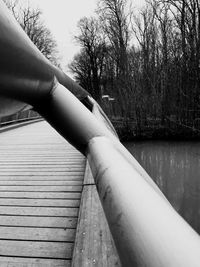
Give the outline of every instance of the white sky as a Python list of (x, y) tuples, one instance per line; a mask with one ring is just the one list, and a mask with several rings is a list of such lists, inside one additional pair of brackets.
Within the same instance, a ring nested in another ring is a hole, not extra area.
[[(77, 24), (80, 19), (85, 16), (92, 16), (97, 6), (97, 0), (20, 0), (23, 2), (29, 1), (30, 5), (39, 7), (42, 11), (44, 20), (47, 26), (51, 31), (58, 45), (58, 49), (60, 53), (62, 60), (62, 66), (65, 67), (73, 58), (73, 57), (80, 49), (73, 39), (73, 37), (77, 31)], [(141, 7), (145, 0), (132, 0), (132, 5), (135, 7)]]

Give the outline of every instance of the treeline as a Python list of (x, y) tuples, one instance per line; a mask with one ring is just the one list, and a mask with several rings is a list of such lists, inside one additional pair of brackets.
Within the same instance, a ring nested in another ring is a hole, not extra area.
[(102, 95), (110, 95), (114, 100), (109, 105), (110, 109), (115, 117), (122, 117), (126, 119), (135, 121), (139, 129), (151, 121), (157, 121), (159, 125), (168, 125), (170, 121), (192, 129), (199, 128), (200, 113), (200, 0), (147, 0), (145, 6), (137, 13), (127, 0), (99, 0), (96, 16), (81, 19), (78, 25), (80, 35), (75, 37), (81, 48), (80, 53), (75, 56), (73, 61), (69, 66), (76, 79), (83, 87), (87, 89), (100, 104), (104, 105), (106, 98), (102, 99)]

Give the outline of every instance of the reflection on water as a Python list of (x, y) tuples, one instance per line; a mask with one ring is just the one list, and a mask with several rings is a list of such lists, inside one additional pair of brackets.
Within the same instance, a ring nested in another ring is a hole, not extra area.
[(135, 142), (125, 143), (125, 146), (144, 168), (157, 184), (174, 207), (190, 224), (200, 235), (200, 142), (178, 142), (152, 141), (145, 141), (143, 142)]

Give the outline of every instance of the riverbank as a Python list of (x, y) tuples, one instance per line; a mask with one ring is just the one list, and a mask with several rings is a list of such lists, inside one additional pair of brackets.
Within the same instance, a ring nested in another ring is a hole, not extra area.
[(144, 124), (139, 125), (135, 122), (132, 121), (114, 120), (112, 122), (118, 134), (121, 141), (147, 140), (177, 140), (175, 141), (182, 140), (200, 140), (200, 129), (199, 125), (189, 125), (185, 123), (171, 121), (167, 121), (163, 124), (159, 121), (149, 121)]

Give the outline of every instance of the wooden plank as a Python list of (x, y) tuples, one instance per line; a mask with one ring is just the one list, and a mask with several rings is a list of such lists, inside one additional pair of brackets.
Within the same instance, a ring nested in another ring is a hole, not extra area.
[(36, 153), (30, 153), (32, 151), (29, 151), (29, 153), (16, 153), (10, 152), (11, 153), (6, 152), (4, 153), (2, 152), (0, 156), (1, 161), (2, 160), (9, 159), (9, 157), (13, 158), (14, 159), (22, 159), (20, 158), (26, 159), (27, 156), (29, 160), (30, 159), (38, 159), (43, 158), (51, 160), (54, 158), (62, 159), (65, 160), (69, 158), (74, 159), (82, 159), (82, 157), (77, 155), (70, 155), (66, 150), (66, 153), (59, 154), (51, 153), (40, 153), (39, 151)]
[(1, 225), (0, 230), (0, 242), (1, 244), (1, 239), (12, 240), (19, 240), (40, 241), (55, 241), (70, 242), (74, 241), (75, 235), (75, 229), (59, 229), (43, 228), (13, 227), (8, 227), (4, 226), (3, 228)]
[[(7, 159), (10, 155), (13, 158), (14, 155), (16, 159), (17, 158), (19, 157), (19, 158), (23, 157), (25, 158), (27, 156), (31, 158), (38, 158), (45, 157), (51, 159), (55, 158), (56, 157), (65, 159), (67, 156), (67, 158), (78, 159), (76, 158), (82, 159), (82, 157), (78, 155), (72, 154), (71, 154), (67, 151), (64, 153), (57, 153), (59, 152), (54, 153), (53, 151), (49, 151), (45, 152), (45, 153), (41, 151), (37, 151), (33, 152), (31, 148), (30, 150), (32, 151), (23, 152), (20, 153), (16, 151), (11, 150), (13, 151), (6, 150), (5, 153), (3, 150), (1, 154), (1, 159), (5, 159), (7, 156)], [(43, 149), (46, 150), (46, 148)], [(31, 152), (31, 154), (29, 153)]]
[(4, 198), (0, 198), (0, 206), (32, 206), (37, 207), (35, 206), (42, 207), (76, 207), (78, 208), (80, 204), (80, 200), (79, 200), (73, 199), (75, 200), (67, 199), (60, 199), (62, 200), (56, 199), (23, 199), (25, 198), (18, 199)]
[(41, 186), (70, 186), (68, 185), (73, 186), (71, 185), (78, 186), (82, 186), (82, 181), (78, 180), (79, 181), (68, 181), (70, 180), (62, 181), (33, 181), (31, 180), (15, 181), (14, 180), (10, 181), (0, 180), (0, 186), (4, 185), (5, 186)]
[[(23, 143), (23, 140), (21, 140), (21, 143), (18, 143), (13, 140), (6, 140), (11, 142), (8, 143), (8, 142), (4, 144), (1, 143), (2, 138), (2, 134), (1, 136), (0, 144), (0, 148), (6, 152), (7, 150), (6, 151), (7, 147), (9, 152), (9, 150), (11, 151), (16, 150), (17, 153), (21, 153), (28, 152), (28, 150), (32, 150), (36, 152), (39, 151), (40, 151), (45, 154), (46, 152), (51, 151), (54, 153), (54, 154), (59, 152), (63, 154), (67, 153), (71, 155), (82, 156), (82, 154), (78, 151), (73, 148), (75, 147), (70, 147), (69, 143), (68, 143), (65, 141), (64, 143), (60, 142), (59, 141), (52, 146), (44, 140), (41, 139), (42, 143), (38, 144), (37, 144), (33, 142), (32, 144), (32, 140), (27, 140), (27, 143)], [(7, 134), (7, 138), (4, 139), (9, 139), (9, 138)], [(26, 134), (26, 138), (28, 138), (27, 133)], [(27, 129), (26, 127), (25, 132)]]
[(18, 153), (27, 153), (30, 149), (34, 152), (41, 151), (42, 153), (46, 153), (49, 151), (53, 151), (51, 152), (55, 154), (58, 153), (67, 153), (71, 155), (77, 155), (81, 156), (82, 154), (74, 149), (72, 146), (72, 148), (68, 145), (67, 149), (66, 150), (66, 145), (63, 149), (63, 144), (59, 144), (59, 143), (53, 145), (49, 144), (37, 144), (39, 145), (33, 144), (24, 144), (20, 143), (22, 144), (14, 144), (10, 145), (8, 144), (4, 145), (0, 144), (0, 148), (1, 150), (6, 152), (9, 151), (15, 151)]
[[(32, 159), (37, 161), (40, 159), (44, 160), (43, 161), (47, 159), (52, 161), (54, 159), (58, 161), (58, 159), (62, 161), (68, 161), (68, 159), (77, 160), (82, 160), (85, 158), (81, 155), (73, 155), (69, 153), (68, 153), (67, 149), (66, 149), (65, 153), (54, 153), (50, 151), (45, 153), (41, 152), (42, 151), (37, 151), (33, 153), (31, 148), (30, 151), (25, 152), (27, 153), (18, 153), (14, 151), (8, 151), (8, 149), (6, 153), (6, 151), (1, 153), (0, 158), (1, 161), (8, 161), (10, 157), (13, 161), (14, 159), (19, 160), (19, 159), (26, 160), (30, 160)], [(21, 150), (21, 148), (18, 149)], [(46, 150), (46, 148), (43, 149)], [(67, 148), (67, 146), (65, 147)]]
[(22, 258), (16, 257), (18, 258), (10, 257), (0, 257), (0, 266), (3, 267), (42, 267), (70, 267), (71, 265), (71, 261), (69, 260), (57, 260), (53, 259), (49, 260), (48, 259), (32, 258)]
[(27, 198), (50, 199), (79, 199), (80, 197), (80, 192), (43, 192), (0, 192), (0, 198)]
[(82, 175), (84, 174), (83, 170), (71, 170), (67, 172), (63, 171), (64, 172), (54, 171), (51, 172), (47, 171), (42, 171), (44, 172), (38, 171), (32, 171), (34, 172), (26, 171), (20, 171), (16, 173), (15, 171), (10, 170), (8, 171), (0, 171), (0, 177), (3, 176), (31, 176), (29, 175), (36, 176), (60, 176), (58, 175), (62, 176), (66, 175), (70, 173), (72, 175), (76, 174), (78, 175)]
[[(13, 146), (12, 146), (14, 143), (14, 147), (17, 148), (19, 147), (32, 148), (36, 150), (41, 148), (54, 149), (55, 147), (63, 151), (67, 150), (65, 148), (65, 146), (63, 150), (63, 145), (65, 144), (66, 146), (66, 142), (61, 136), (61, 138), (60, 140), (56, 138), (60, 135), (56, 134), (55, 137), (55, 139), (53, 141), (51, 137), (48, 141), (45, 141), (41, 139), (43, 138), (36, 140), (39, 142), (35, 142), (35, 140), (30, 140), (31, 138), (28, 140), (29, 136), (26, 135), (26, 133), (25, 132), (26, 137), (26, 140), (22, 140), (18, 139), (19, 140), (13, 140), (13, 139), (8, 143), (4, 143), (0, 142), (0, 147), (9, 147), (12, 149)], [(78, 154), (82, 155), (81, 154), (79, 151), (75, 150), (73, 146), (68, 143), (67, 144), (67, 148), (70, 153)], [(24, 127), (24, 132), (27, 131), (28, 127), (26, 127), (25, 129)], [(5, 139), (7, 139), (6, 137), (8, 137), (8, 133), (7, 135), (6, 133)], [(63, 140), (65, 141), (63, 142), (62, 142)], [(42, 127), (43, 129), (43, 126)], [(41, 131), (41, 128), (40, 129)], [(47, 134), (48, 136), (48, 133)]]
[[(44, 151), (40, 151), (38, 150), (32, 153), (29, 153), (33, 150), (31, 148), (25, 152), (19, 152), (11, 150), (9, 152), (9, 149), (3, 151), (1, 148), (2, 154), (0, 155), (0, 159), (4, 160), (5, 159), (11, 156), (11, 158), (15, 158), (16, 155), (16, 158), (24, 158), (24, 160), (27, 155), (29, 159), (30, 158), (35, 158), (35, 159), (39, 158), (43, 158), (43, 157), (47, 158), (52, 159), (55, 157), (62, 158), (64, 161), (67, 156), (67, 158), (78, 159), (83, 159), (83, 155), (81, 155), (69, 153), (68, 148), (65, 143), (65, 145), (63, 145), (63, 149), (65, 149), (65, 151), (61, 153), (54, 153), (54, 152), (57, 149), (55, 148), (54, 147), (54, 151), (52, 151), (43, 152), (48, 149), (44, 148), (42, 150)], [(24, 150), (24, 148), (20, 148), (19, 146), (18, 150)]]
[[(84, 267), (89, 266), (96, 266), (100, 267), (104, 266), (111, 267), (116, 266), (120, 267), (121, 266), (119, 258), (117, 253), (115, 247), (102, 207), (96, 190), (96, 186), (87, 183), (87, 181), (93, 181), (92, 177), (85, 177), (84, 187), (82, 195), (77, 228), (72, 264), (73, 267), (80, 266)], [(86, 175), (92, 175), (88, 167), (87, 169)]]
[(58, 208), (40, 207), (24, 207), (0, 206), (0, 216), (3, 215), (18, 215), (25, 216), (23, 215), (36, 216), (48, 216), (67, 217), (74, 217), (78, 216), (78, 209), (76, 208)]
[[(35, 142), (36, 140), (30, 140), (28, 135), (26, 140), (21, 140), (19, 139), (15, 141), (16, 140), (9, 140), (14, 142), (14, 147), (16, 148), (20, 146), (20, 147), (24, 147), (31, 148), (31, 147), (36, 150), (45, 147), (49, 149), (53, 149), (56, 147), (62, 151), (65, 151), (65, 149), (62, 149), (62, 147), (64, 143), (66, 144), (66, 142), (61, 136), (61, 140), (57, 139), (58, 134), (56, 133), (57, 134), (53, 137), (56, 137), (53, 141), (51, 137), (47, 142), (45, 139), (45, 142), (41, 142), (42, 136), (41, 139), (40, 139), (37, 140), (39, 142)], [(70, 153), (82, 154), (80, 152), (75, 150), (73, 147), (73, 146), (68, 143), (68, 149)], [(12, 147), (11, 143), (4, 143), (0, 142), (0, 147), (10, 146), (11, 149)], [(25, 129), (24, 127), (24, 132), (27, 131), (28, 127), (26, 127)], [(4, 137), (7, 139), (6, 137), (8, 137), (8, 135), (7, 133)], [(48, 142), (52, 140), (52, 144), (51, 142)], [(64, 142), (62, 142), (63, 140)], [(42, 127), (43, 129), (43, 126)], [(40, 129), (41, 131), (41, 128)], [(49, 132), (49, 129), (48, 130)], [(12, 133), (11, 134), (12, 136)], [(25, 134), (26, 136), (26, 133)], [(48, 133), (47, 134), (48, 136)]]
[(55, 191), (62, 192), (81, 192), (82, 188), (82, 186), (78, 186), (74, 185), (75, 186), (0, 186), (0, 192), (7, 191), (5, 192), (13, 191), (18, 192), (16, 191), (22, 192), (20, 191), (29, 192), (46, 192), (44, 191), (51, 192), (57, 192)]
[[(55, 154), (60, 155), (66, 155), (64, 154), (75, 156), (81, 156), (82, 154), (77, 152), (76, 150), (70, 150), (68, 145), (67, 150), (65, 145), (64, 149), (62, 146), (56, 145), (53, 147), (46, 146), (41, 144), (40, 147), (35, 147), (35, 145), (30, 146), (26, 145), (27, 146), (20, 145), (20, 146), (13, 143), (12, 146), (7, 146), (9, 145), (3, 146), (0, 145), (0, 150), (1, 148), (2, 152), (6, 154), (7, 152), (10, 153), (13, 151), (17, 153), (15, 154), (28, 154), (29, 150), (30, 150), (34, 153), (32, 154), (37, 154), (37, 152), (41, 152), (42, 154), (51, 156), (52, 154), (55, 155)], [(48, 152), (52, 152), (53, 153), (49, 155)]]
[(82, 166), (83, 169), (84, 163), (85, 162), (81, 163), (80, 161), (74, 162), (75, 161), (67, 162), (62, 162), (58, 161), (58, 162), (53, 161), (49, 162), (39, 162), (41, 161), (36, 162), (30, 161), (31, 162), (23, 161), (25, 162), (19, 161), (9, 162), (1, 161), (0, 163), (1, 169), (2, 167), (5, 168), (5, 167), (12, 168), (17, 168), (32, 167), (30, 166), (36, 167), (36, 166), (40, 168), (50, 168), (48, 167), (58, 168), (67, 166), (71, 166), (78, 167)]
[[(26, 149), (32, 148), (36, 150), (39, 149), (43, 148), (52, 149), (57, 148), (63, 151), (64, 149), (65, 151), (65, 146), (63, 150), (63, 147), (64, 143), (59, 140), (55, 140), (52, 142), (43, 142), (25, 143), (25, 141), (23, 142), (14, 142), (15, 148), (21, 147), (28, 148)], [(68, 147), (67, 150), (71, 153), (82, 155), (81, 154), (79, 151), (75, 150), (73, 146), (68, 143)], [(9, 143), (7, 144), (0, 143), (0, 147), (10, 147), (12, 149), (13, 145)], [(65, 144), (66, 146), (66, 142), (65, 140)], [(26, 127), (25, 131), (27, 129)], [(57, 141), (59, 142), (54, 142)], [(39, 139), (38, 141), (40, 141)]]
[[(15, 151), (17, 156), (18, 155), (29, 154), (30, 149), (33, 153), (30, 155), (35, 155), (39, 154), (36, 152), (41, 152), (41, 155), (45, 155), (49, 156), (56, 155), (68, 155), (80, 157), (82, 156), (82, 154), (73, 149), (74, 150), (70, 150), (68, 144), (66, 143), (62, 145), (61, 144), (60, 150), (58, 145), (54, 146), (54, 148), (50, 149), (49, 150), (47, 146), (39, 145), (42, 147), (34, 149), (34, 146), (25, 148), (26, 147), (20, 146), (16, 146), (15, 142), (14, 144), (13, 142), (11, 147), (10, 145), (10, 150), (8, 145), (7, 144), (4, 148), (6, 149), (1, 148), (2, 152), (6, 154), (7, 152), (11, 154), (12, 151)], [(51, 154), (47, 153), (50, 152), (51, 152)], [(30, 141), (31, 143), (31, 140)]]
[(46, 157), (38, 155), (38, 157), (32, 157), (30, 153), (29, 155), (22, 157), (17, 157), (13, 155), (12, 155), (1, 157), (1, 154), (0, 157), (0, 162), (19, 162), (20, 160), (23, 162), (31, 162), (31, 161), (35, 162), (39, 162), (41, 161), (42, 163), (49, 162), (66, 162), (66, 163), (70, 161), (72, 162), (76, 162), (81, 161), (82, 163), (86, 160), (84, 159), (86, 158), (77, 156), (74, 157), (70, 156), (50, 157), (46, 156)]
[(19, 162), (17, 165), (15, 161), (15, 164), (4, 164), (0, 163), (0, 167), (2, 170), (11, 168), (14, 169), (25, 169), (29, 168), (35, 170), (37, 168), (41, 169), (43, 168), (48, 169), (46, 168), (52, 169), (56, 169), (58, 168), (62, 170), (62, 171), (65, 170), (67, 171), (68, 170), (76, 168), (76, 167), (80, 169), (85, 169), (84, 164), (80, 164), (80, 162), (75, 163), (73, 162), (74, 164), (67, 163), (59, 164), (38, 164), (40, 163), (34, 164), (30, 164), (32, 163), (27, 164), (23, 164)]
[(84, 168), (83, 166), (79, 166), (73, 165), (75, 166), (64, 167), (60, 166), (57, 168), (53, 166), (53, 167), (46, 166), (46, 167), (41, 166), (41, 167), (37, 165), (38, 166), (17, 166), (13, 167), (9, 166), (0, 166), (0, 173), (9, 172), (11, 171), (16, 173), (23, 172), (58, 172), (65, 172), (80, 171), (84, 172)]
[(8, 180), (16, 181), (20, 180), (25, 181), (23, 180), (42, 181), (57, 181), (78, 180), (83, 180), (82, 178), (83, 176), (79, 174), (71, 174), (73, 175), (67, 174), (69, 175), (50, 176), (46, 175), (40, 176), (30, 176), (22, 175), (4, 176), (0, 176), (0, 181), (10, 181)]
[[(29, 143), (23, 144), (23, 140), (21, 143), (17, 143), (13, 142), (9, 144), (8, 143), (3, 145), (4, 144), (0, 143), (0, 148), (4, 151), (6, 152), (8, 147), (8, 151), (15, 151), (15, 149), (17, 153), (27, 153), (30, 149), (34, 152), (40, 151), (45, 154), (46, 153), (49, 151), (52, 151), (52, 153), (57, 154), (61, 153), (63, 154), (67, 153), (73, 155), (77, 155), (81, 156), (82, 155), (79, 151), (75, 150), (75, 149), (65, 142), (65, 145), (67, 144), (67, 148), (66, 150), (66, 146), (63, 147), (64, 144), (60, 143), (57, 143), (53, 145), (49, 144), (45, 144), (46, 142), (47, 141), (43, 140), (43, 143), (39, 144), (38, 145)], [(30, 139), (29, 142), (32, 142)], [(23, 148), (24, 149), (19, 149), (19, 148)], [(27, 129), (26, 127), (25, 132)]]
[[(52, 151), (48, 151), (44, 153), (44, 150), (48, 150), (45, 148), (44, 147), (43, 151), (32, 151), (34, 150), (30, 148), (27, 152), (20, 152), (20, 153), (14, 150), (10, 150), (10, 152), (9, 149), (2, 150), (0, 147), (0, 149), (2, 152), (0, 156), (0, 160), (8, 160), (10, 156), (13, 159), (19, 159), (21, 158), (25, 160), (27, 156), (27, 159), (31, 159), (32, 158), (37, 160), (37, 159), (41, 158), (46, 159), (53, 160), (53, 158), (57, 158), (62, 160), (63, 161), (68, 161), (65, 159), (70, 159), (79, 160), (77, 159), (83, 160), (83, 156), (74, 154), (70, 154), (66, 149), (64, 153), (55, 153)], [(24, 148), (19, 148), (19, 150), (24, 150)], [(57, 148), (53, 149), (56, 150), (56, 149)]]
[(82, 157), (61, 156), (63, 157), (56, 156), (52, 157), (38, 155), (37, 157), (34, 157), (30, 155), (23, 156), (17, 157), (13, 155), (5, 156), (5, 154), (2, 158), (0, 155), (0, 161), (3, 162), (8, 162), (6, 161), (13, 162), (20, 162), (18, 161), (27, 162), (78, 162), (80, 160), (82, 163), (83, 159)]
[(11, 257), (0, 257), (0, 266), (3, 267), (70, 267), (71, 265), (71, 260), (65, 260), (49, 259), (33, 258), (29, 258)]
[[(10, 140), (10, 143), (8, 143), (2, 144), (0, 141), (0, 148), (3, 149), (8, 147), (8, 149), (12, 150), (16, 149), (19, 152), (29, 150), (31, 150), (29, 149), (37, 151), (40, 150), (44, 152), (44, 153), (49, 150), (51, 150), (55, 153), (58, 151), (65, 152), (67, 151), (69, 154), (82, 155), (79, 151), (75, 150), (74, 147), (70, 146), (70, 144), (65, 142), (66, 143), (59, 142), (59, 140), (57, 140), (58, 142), (53, 144), (49, 143), (46, 143), (46, 141), (42, 140), (42, 143), (32, 143), (32, 141), (30, 140), (27, 140), (26, 144), (25, 141), (18, 142), (14, 142), (14, 140)], [(67, 145), (67, 149), (66, 150), (66, 145)], [(24, 149), (19, 149), (19, 148), (23, 148)], [(25, 132), (27, 129), (26, 127)], [(27, 142), (29, 141), (29, 143)], [(55, 149), (56, 147), (56, 151)]]
[(77, 152), (72, 146), (68, 144), (53, 130), (45, 123), (41, 123), (38, 127), (29, 127), (2, 135), (0, 135), (0, 240), (0, 266), (28, 266), (53, 266), (71, 266), (71, 260), (80, 199), (80, 193), (82, 190), (82, 179), (84, 174), (85, 160), (81, 153)]
[(48, 228), (46, 227), (53, 228), (76, 228), (77, 220), (77, 218), (69, 217), (70, 218), (64, 217), (51, 217), (45, 216), (47, 217), (22, 216), (8, 216), (3, 215), (5, 216), (1, 216), (0, 221), (0, 226), (9, 226), (28, 227), (37, 227)]
[(72, 251), (73, 245), (72, 243), (50, 242), (40, 242), (34, 241), (36, 242), (28, 241), (22, 241), (0, 240), (0, 256), (8, 256), (29, 257), (36, 257), (47, 258), (66, 259), (70, 259), (72, 255)]
[[(10, 147), (7, 143), (3, 148), (0, 143), (0, 149), (2, 150), (2, 154), (8, 155), (9, 154), (14, 155), (16, 153), (17, 157), (19, 155), (27, 155), (25, 154), (32, 156), (44, 156), (51, 157), (56, 155), (60, 157), (64, 157), (65, 156), (69, 157), (70, 156), (76, 158), (74, 157), (82, 158), (83, 156), (82, 154), (78, 152), (73, 148), (73, 151), (69, 149), (69, 144), (66, 142), (60, 146), (59, 145), (59, 144), (54, 146), (54, 148), (50, 149), (48, 149), (48, 146), (44, 146), (41, 144), (40, 143), (41, 148), (38, 148), (34, 149), (35, 144), (31, 147), (28, 147), (28, 145), (24, 146), (20, 145), (21, 146), (15, 146), (17, 145), (13, 142), (11, 142)], [(12, 153), (12, 152), (16, 152), (13, 154)], [(45, 140), (42, 141), (45, 142)], [(29, 152), (31, 151), (32, 153)]]
[(74, 164), (80, 164), (84, 165), (84, 160), (82, 163), (83, 158), (79, 159), (78, 158), (74, 159), (70, 157), (70, 158), (63, 157), (63, 158), (56, 157), (50, 158), (43, 157), (39, 158), (32, 158), (27, 156), (23, 158), (22, 157), (16, 158), (17, 157), (13, 158), (10, 155), (8, 158), (0, 159), (0, 165), (1, 163), (5, 163), (5, 164), (9, 161), (10, 164), (19, 164), (20, 162), (23, 164), (32, 164), (30, 163), (37, 164), (56, 164), (54, 165), (60, 164), (64, 164), (66, 163), (67, 165)]

